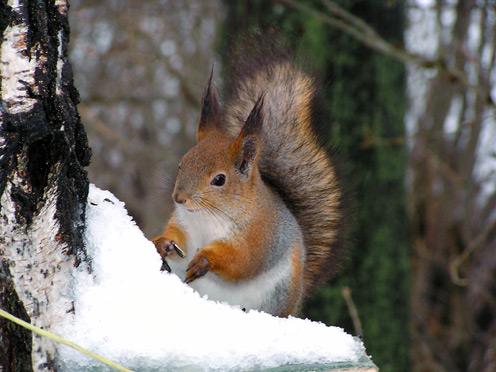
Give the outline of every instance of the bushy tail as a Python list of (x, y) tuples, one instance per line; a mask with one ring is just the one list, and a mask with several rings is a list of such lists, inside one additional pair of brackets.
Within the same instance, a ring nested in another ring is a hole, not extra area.
[(260, 171), (264, 180), (277, 190), (299, 222), (302, 229), (307, 250), (305, 277), (305, 294), (310, 294), (315, 287), (328, 279), (340, 268), (344, 252), (343, 239), (342, 192), (337, 179), (335, 168), (327, 151), (320, 146), (316, 133), (316, 127), (323, 125), (330, 131), (330, 123), (321, 120), (318, 92), (313, 78), (295, 65), (282, 45), (275, 45), (274, 40), (260, 42), (251, 40), (232, 59), (231, 74), (226, 96), (225, 113), (225, 121), (233, 135), (237, 135), (241, 126), (261, 94), (265, 92), (264, 107), (264, 137), (265, 141), (259, 162)]

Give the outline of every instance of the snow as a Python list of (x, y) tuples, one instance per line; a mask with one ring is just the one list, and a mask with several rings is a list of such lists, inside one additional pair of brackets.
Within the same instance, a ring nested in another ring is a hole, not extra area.
[[(254, 311), (246, 313), (240, 309), (203, 298), (175, 275), (160, 271), (161, 261), (152, 243), (146, 239), (126, 211), (124, 205), (109, 192), (100, 190), (92, 184), (88, 200), (86, 239), (88, 254), (91, 259), (91, 272), (83, 264), (74, 272), (73, 289), (75, 313), (55, 330), (61, 336), (134, 371), (229, 371), (256, 370), (286, 365), (305, 364), (358, 363), (366, 360), (363, 343), (336, 327), (329, 327), (324, 324), (296, 318), (285, 319)], [(79, 371), (108, 370), (92, 359), (61, 344), (58, 349), (57, 362), (61, 370)]]

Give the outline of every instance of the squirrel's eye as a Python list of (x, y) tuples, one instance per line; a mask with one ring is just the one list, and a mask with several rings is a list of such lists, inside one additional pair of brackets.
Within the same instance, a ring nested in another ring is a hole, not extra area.
[(181, 162), (179, 162), (178, 167), (179, 170), (181, 167)]
[(226, 176), (223, 174), (219, 174), (215, 176), (211, 182), (211, 185), (216, 186), (222, 186), (224, 185), (226, 180)]

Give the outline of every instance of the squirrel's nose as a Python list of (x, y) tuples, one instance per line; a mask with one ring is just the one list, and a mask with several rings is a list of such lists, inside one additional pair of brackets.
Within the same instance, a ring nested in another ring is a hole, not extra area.
[(173, 194), (173, 199), (176, 203), (180, 204), (184, 204), (185, 203), (187, 199), (184, 194), (185, 193), (180, 192), (176, 190)]

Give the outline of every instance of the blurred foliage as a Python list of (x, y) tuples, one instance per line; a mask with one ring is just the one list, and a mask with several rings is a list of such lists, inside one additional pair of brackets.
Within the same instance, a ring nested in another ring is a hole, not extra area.
[[(363, 326), (363, 336), (367, 351), (383, 372), (409, 371), (408, 301), (409, 247), (404, 183), (406, 164), (406, 150), (401, 140), (404, 136), (405, 91), (405, 72), (402, 64), (367, 48), (350, 36), (337, 31), (307, 15), (289, 8), (283, 4), (256, 0), (244, 2), (226, 2), (228, 13), (219, 49), (225, 59), (230, 46), (239, 36), (254, 28), (263, 29), (274, 26), (287, 38), (297, 57), (314, 66), (324, 83), (325, 100), (331, 115), (331, 146), (337, 148), (346, 161), (341, 165), (344, 170), (344, 183), (351, 191), (353, 208), (350, 258), (341, 275), (319, 290), (306, 304), (302, 314), (309, 318), (345, 328), (347, 332), (354, 334), (353, 322), (342, 294), (343, 287), (349, 287)], [(390, 42), (401, 44), (404, 27), (403, 1), (358, 0), (348, 1), (339, 1), (341, 6), (366, 21)], [(301, 1), (306, 4), (318, 8), (314, 1)]]

